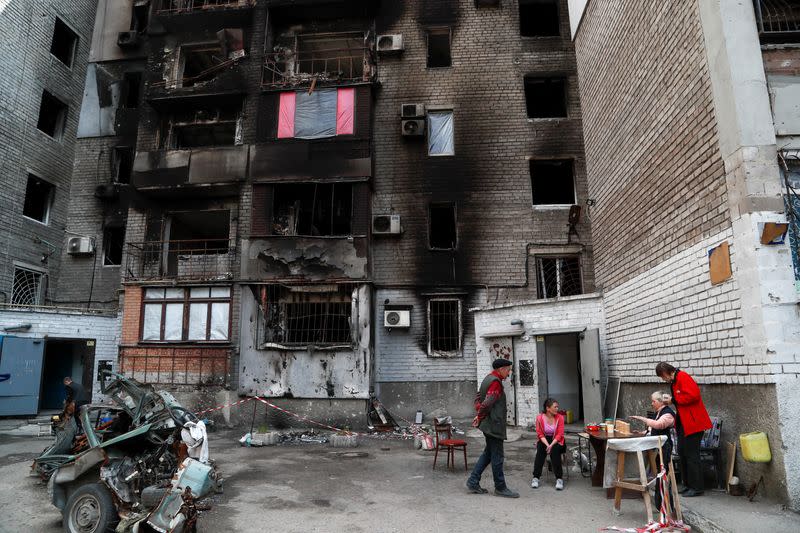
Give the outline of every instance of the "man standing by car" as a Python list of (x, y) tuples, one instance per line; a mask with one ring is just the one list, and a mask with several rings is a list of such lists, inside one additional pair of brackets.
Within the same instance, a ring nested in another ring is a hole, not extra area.
[(475, 405), (477, 416), (473, 419), (472, 426), (480, 429), (484, 434), (486, 442), (485, 448), (478, 460), (466, 484), (470, 492), (480, 494), (488, 492), (480, 486), (480, 478), (487, 466), (491, 463), (496, 495), (511, 498), (518, 498), (519, 494), (507, 487), (504, 476), (503, 469), (504, 456), (503, 443), (507, 437), (506, 430), (506, 399), (502, 383), (511, 373), (512, 362), (506, 359), (499, 358), (492, 363), (493, 371), (485, 377), (476, 396)]

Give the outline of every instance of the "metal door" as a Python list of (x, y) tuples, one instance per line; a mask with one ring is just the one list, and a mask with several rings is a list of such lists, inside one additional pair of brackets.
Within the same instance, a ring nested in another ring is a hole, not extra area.
[(579, 354), (581, 367), (583, 412), (585, 421), (589, 423), (602, 421), (602, 405), (600, 385), (600, 362), (599, 329), (587, 329), (579, 335)]
[(15, 337), (5, 337), (0, 356), (0, 374), (9, 374), (9, 379), (0, 382), (0, 416), (21, 415), (34, 415), (38, 412), (44, 346), (44, 339), (38, 339)]

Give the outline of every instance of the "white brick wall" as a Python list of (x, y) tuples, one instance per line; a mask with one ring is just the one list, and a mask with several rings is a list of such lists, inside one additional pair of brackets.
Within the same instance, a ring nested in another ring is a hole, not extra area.
[[(116, 315), (106, 315), (84, 314), (77, 312), (37, 312), (0, 310), (0, 332), (3, 328), (26, 324), (32, 324), (31, 329), (26, 332), (7, 333), (11, 336), (35, 338), (82, 339), (94, 339), (96, 343), (95, 348), (94, 368), (91, 374), (96, 377), (98, 362), (108, 360), (113, 362), (113, 368), (117, 371), (118, 341), (119, 322)], [(99, 402), (102, 398), (99, 382), (95, 381), (93, 388), (93, 400)]]

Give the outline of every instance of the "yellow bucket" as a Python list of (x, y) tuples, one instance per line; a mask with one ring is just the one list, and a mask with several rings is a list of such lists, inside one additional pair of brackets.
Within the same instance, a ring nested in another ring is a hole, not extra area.
[(566, 410), (566, 414), (565, 419), (567, 424), (569, 424), (573, 423), (573, 412), (571, 409), (567, 409), (569, 410)]
[(749, 462), (765, 463), (771, 461), (771, 452), (767, 435), (763, 432), (752, 432), (739, 435), (740, 444), (743, 458)]

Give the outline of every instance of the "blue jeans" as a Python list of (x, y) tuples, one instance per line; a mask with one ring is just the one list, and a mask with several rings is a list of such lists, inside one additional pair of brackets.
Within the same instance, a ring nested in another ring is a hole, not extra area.
[(497, 490), (504, 490), (506, 486), (503, 470), (504, 455), (503, 444), (503, 440), (485, 434), (486, 445), (484, 450), (476, 463), (467, 483), (473, 487), (479, 485), (481, 476), (484, 470), (491, 464), (495, 488)]

